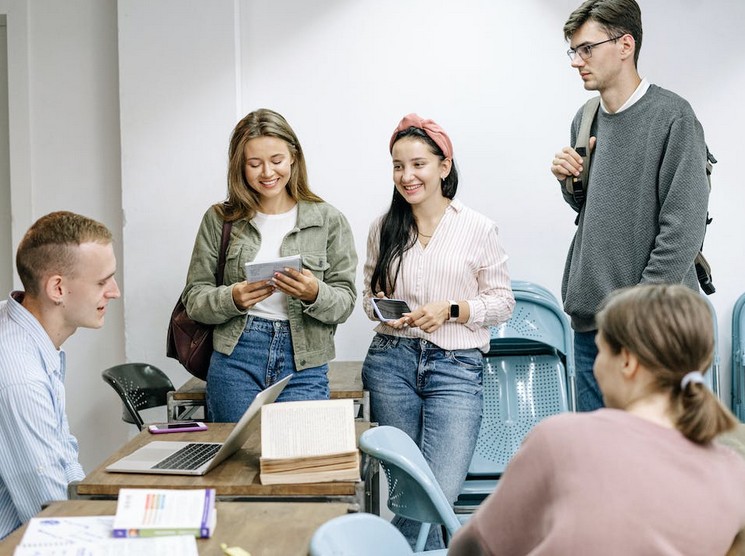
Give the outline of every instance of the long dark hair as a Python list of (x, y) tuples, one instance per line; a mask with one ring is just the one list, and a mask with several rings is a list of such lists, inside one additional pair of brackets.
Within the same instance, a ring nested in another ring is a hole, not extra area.
[[(418, 228), (410, 204), (405, 200), (394, 186), (393, 195), (390, 208), (383, 218), (381, 224), (379, 242), (379, 256), (374, 268), (371, 279), (371, 288), (374, 293), (381, 291), (386, 295), (390, 295), (393, 291), (401, 268), (403, 254), (415, 244), (418, 234)], [(430, 137), (421, 128), (410, 127), (397, 133), (394, 143), (402, 138), (409, 137), (425, 142), (429, 147), (432, 153), (441, 159), (445, 159), (444, 153)], [(441, 188), (443, 196), (449, 199), (453, 199), (457, 191), (458, 185), (458, 175), (454, 159), (449, 174), (441, 181)]]

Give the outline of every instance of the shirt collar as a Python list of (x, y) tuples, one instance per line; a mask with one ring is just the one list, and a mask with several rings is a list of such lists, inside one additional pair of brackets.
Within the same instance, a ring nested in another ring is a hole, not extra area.
[(8, 298), (8, 312), (10, 319), (14, 322), (28, 334), (38, 348), (44, 364), (45, 368), (49, 374), (59, 373), (64, 380), (65, 365), (65, 355), (62, 349), (58, 350), (45, 330), (35, 316), (31, 313), (21, 304), (25, 296), (25, 292), (19, 291), (12, 291)]
[[(629, 108), (639, 100), (640, 100), (647, 91), (650, 86), (649, 81), (645, 78), (643, 78), (635, 90), (632, 94), (627, 100), (615, 113), (616, 114), (620, 113), (625, 110)], [(604, 112), (609, 113), (603, 102), (601, 96), (601, 107)]]

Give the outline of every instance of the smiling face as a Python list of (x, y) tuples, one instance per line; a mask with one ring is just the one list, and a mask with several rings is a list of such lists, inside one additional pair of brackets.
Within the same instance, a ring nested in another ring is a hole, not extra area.
[(393, 169), (393, 179), (396, 189), (409, 204), (416, 205), (421, 205), (433, 202), (439, 202), (444, 198), (441, 187), (442, 179), (448, 175), (451, 167), (451, 160), (439, 158), (423, 140), (412, 137), (403, 137), (394, 144), (392, 149)]
[[(616, 83), (622, 70), (622, 58), (620, 54), (622, 45), (620, 39), (595, 46), (591, 50), (591, 57), (585, 60), (577, 54), (570, 65), (578, 70), (583, 81), (584, 87), (587, 90), (602, 92), (613, 87)], [(571, 36), (570, 47), (575, 50), (584, 45), (594, 44), (611, 38), (600, 24), (593, 20), (588, 20)]]
[(99, 328), (103, 326), (108, 303), (112, 299), (119, 298), (121, 294), (114, 276), (116, 269), (116, 260), (111, 242), (106, 244), (94, 242), (85, 242), (76, 247), (77, 255), (75, 270), (71, 275), (59, 277), (59, 283), (58, 287), (61, 294), (63, 317), (67, 328), (74, 330), (79, 327), (90, 328)]
[(244, 176), (251, 189), (259, 195), (262, 212), (271, 213), (284, 212), (292, 207), (294, 203), (286, 188), (290, 179), (294, 160), (285, 141), (275, 137), (263, 136), (249, 140), (246, 144), (244, 151)]

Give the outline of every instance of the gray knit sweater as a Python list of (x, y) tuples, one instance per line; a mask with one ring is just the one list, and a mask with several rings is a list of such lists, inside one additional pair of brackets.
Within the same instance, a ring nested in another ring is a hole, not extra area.
[[(562, 286), (565, 311), (571, 316), (573, 328), (578, 331), (590, 331), (596, 328), (594, 317), (606, 295), (618, 288), (648, 282), (681, 283), (698, 290), (694, 259), (702, 244), (708, 203), (708, 186), (705, 171), (706, 149), (703, 130), (688, 102), (670, 91), (651, 85), (641, 99), (621, 113), (608, 114), (599, 109), (591, 133), (597, 140), (591, 164), (587, 199), (579, 214), (578, 227), (568, 253)], [(571, 125), (571, 139), (574, 144), (581, 120), (581, 107)], [(571, 198), (564, 194), (565, 200), (577, 210)]]

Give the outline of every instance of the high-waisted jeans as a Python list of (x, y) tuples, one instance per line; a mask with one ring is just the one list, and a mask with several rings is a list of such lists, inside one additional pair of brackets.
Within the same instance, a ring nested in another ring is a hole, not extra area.
[(288, 375), (294, 375), (276, 401), (316, 400), (329, 398), (329, 388), (327, 374), (328, 364), (297, 371), (295, 367), (289, 321), (275, 321), (249, 316), (246, 326), (232, 354), (228, 356), (213, 351), (207, 381), (207, 407), (208, 419), (217, 422), (237, 422), (258, 393)]
[[(393, 426), (403, 430), (417, 443), (449, 501), (453, 503), (460, 492), (474, 451), (481, 421), (483, 354), (477, 349), (446, 351), (428, 341), (377, 334), (372, 340), (362, 371), (364, 386), (370, 392), (371, 418), (380, 424)], [(418, 522), (396, 517), (393, 522), (414, 546), (420, 527)], [(432, 526), (425, 549), (443, 548), (444, 544), (440, 528)]]

